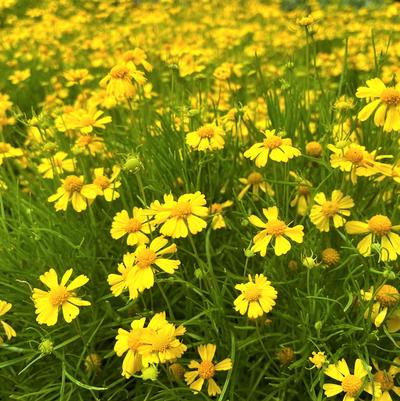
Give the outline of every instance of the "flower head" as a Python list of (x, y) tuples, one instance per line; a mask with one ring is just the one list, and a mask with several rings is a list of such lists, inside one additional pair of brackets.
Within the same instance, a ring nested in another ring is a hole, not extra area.
[(104, 197), (106, 201), (110, 202), (120, 197), (120, 195), (116, 190), (121, 186), (121, 182), (117, 178), (120, 173), (120, 168), (115, 166), (113, 168), (112, 174), (110, 177), (106, 176), (104, 172), (104, 168), (94, 168), (94, 177), (93, 184), (97, 187), (99, 195)]
[[(6, 336), (8, 340), (11, 340), (11, 338), (16, 336), (16, 332), (15, 331), (9, 324), (4, 321), (0, 319), (0, 323)], [(0, 300), (0, 317), (4, 316), (12, 307), (12, 304), (2, 300)], [(3, 340), (0, 335), (0, 345), (3, 341)]]
[(224, 138), (225, 133), (222, 128), (218, 126), (214, 123), (210, 124), (207, 124), (201, 127), (197, 131), (189, 132), (186, 136), (186, 143), (193, 149), (200, 151), (214, 150), (223, 149), (225, 143)]
[(240, 201), (251, 188), (252, 192), (252, 197), (254, 201), (259, 199), (260, 190), (265, 193), (266, 193), (271, 197), (273, 197), (275, 193), (268, 181), (267, 183), (261, 173), (254, 171), (249, 174), (246, 178), (239, 178), (239, 180), (244, 187), (237, 196)]
[(309, 357), (309, 361), (318, 369), (321, 369), (324, 365), (326, 361), (326, 356), (324, 352), (314, 352), (313, 350), (312, 354), (313, 355)]
[(38, 167), (38, 171), (42, 174), (44, 178), (48, 178), (50, 179), (54, 178), (54, 175), (61, 175), (65, 171), (69, 172), (73, 172), (75, 168), (74, 165), (74, 161), (72, 158), (68, 158), (68, 154), (64, 152), (60, 151), (49, 158), (43, 158), (40, 165)]

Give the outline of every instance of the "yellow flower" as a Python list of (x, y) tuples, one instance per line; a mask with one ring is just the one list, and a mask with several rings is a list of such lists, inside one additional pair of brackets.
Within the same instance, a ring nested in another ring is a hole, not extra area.
[(267, 248), (273, 237), (275, 240), (274, 249), (277, 256), (285, 254), (291, 249), (291, 243), (285, 238), (287, 237), (298, 243), (302, 243), (304, 234), (302, 225), (298, 225), (293, 227), (288, 227), (284, 221), (278, 219), (278, 208), (274, 206), (275, 207), (263, 208), (263, 215), (267, 218), (267, 222), (264, 222), (258, 217), (252, 214), (249, 218), (250, 223), (258, 227), (264, 229), (253, 238), (254, 244), (251, 249), (254, 252), (259, 252), (261, 256), (266, 256)]
[(338, 228), (344, 225), (346, 221), (345, 216), (349, 216), (351, 211), (347, 210), (355, 206), (353, 200), (350, 196), (344, 196), (340, 190), (333, 190), (331, 200), (328, 200), (323, 192), (318, 193), (314, 198), (315, 205), (312, 208), (310, 214), (310, 219), (315, 226), (322, 232), (328, 232), (330, 229), (330, 222), (333, 222), (334, 227)]
[(19, 70), (15, 71), (12, 75), (9, 76), (9, 80), (10, 80), (12, 84), (16, 85), (24, 81), (30, 77), (31, 75), (31, 73), (30, 69), (27, 69), (23, 70)]
[(159, 363), (163, 364), (180, 358), (187, 349), (186, 345), (179, 341), (178, 337), (183, 336), (186, 331), (184, 326), (175, 327), (175, 325), (166, 321), (165, 312), (155, 314), (145, 329), (140, 339), (141, 343), (138, 348), (139, 352), (142, 357), (142, 363), (145, 368), (150, 364), (154, 363), (155, 364)]
[(368, 256), (371, 254), (371, 246), (376, 237), (380, 238), (381, 248), (380, 256), (382, 261), (396, 260), (400, 251), (400, 236), (396, 233), (392, 232), (392, 229), (396, 231), (400, 230), (400, 225), (393, 226), (391, 220), (386, 216), (379, 214), (370, 218), (367, 222), (355, 221), (349, 221), (345, 226), (346, 232), (349, 234), (368, 234), (358, 243), (357, 248), (361, 255)]
[(70, 200), (75, 211), (80, 212), (86, 209), (89, 201), (93, 200), (99, 194), (97, 186), (90, 184), (85, 185), (82, 176), (71, 175), (62, 180), (62, 185), (57, 189), (57, 193), (52, 195), (48, 199), (49, 202), (55, 202), (55, 209), (58, 211), (62, 210), (66, 211)]
[(116, 337), (116, 343), (114, 347), (114, 350), (119, 357), (126, 353), (122, 365), (122, 375), (127, 379), (142, 369), (142, 358), (138, 351), (141, 344), (141, 338), (144, 331), (145, 318), (140, 318), (142, 319), (132, 321), (131, 325), (131, 329), (129, 332), (121, 328), (118, 329), (118, 334)]
[(318, 369), (321, 369), (325, 363), (326, 361), (326, 356), (324, 352), (312, 352), (312, 356), (309, 357), (309, 361)]
[(223, 209), (230, 207), (234, 204), (229, 200), (222, 203), (215, 203), (211, 205), (210, 209), (210, 213), (213, 215), (211, 225), (212, 229), (215, 230), (219, 229), (226, 228), (226, 224), (223, 215)]
[(365, 367), (363, 363), (360, 359), (356, 359), (354, 367), (354, 373), (351, 374), (346, 361), (343, 359), (334, 364), (330, 364), (324, 371), (326, 375), (340, 382), (340, 384), (324, 384), (323, 387), (326, 397), (332, 397), (343, 392), (345, 393), (344, 401), (354, 401), (359, 392), (364, 391), (376, 397), (381, 397), (381, 391), (380, 384), (374, 383), (368, 381), (368, 373), (371, 369), (370, 366)]
[(118, 239), (127, 234), (127, 245), (136, 245), (145, 244), (149, 242), (147, 235), (152, 231), (152, 226), (147, 213), (140, 208), (133, 207), (132, 218), (130, 218), (127, 211), (123, 210), (115, 215), (112, 224), (111, 233), (112, 239)]
[(253, 160), (255, 159), (255, 165), (258, 167), (264, 167), (267, 163), (269, 158), (274, 161), (287, 163), (292, 158), (300, 156), (302, 154), (299, 150), (292, 146), (292, 142), (290, 138), (284, 138), (280, 135), (275, 135), (275, 130), (266, 130), (264, 133), (265, 138), (263, 142), (254, 144), (252, 147), (245, 151), (244, 156)]
[(141, 49), (139, 48), (134, 48), (136, 49), (126, 51), (122, 56), (123, 60), (126, 62), (132, 61), (135, 65), (142, 65), (145, 70), (151, 72), (153, 68), (151, 64), (147, 61), (147, 56), (145, 52)]
[[(16, 333), (14, 329), (8, 324), (4, 321), (0, 319), (0, 323), (2, 326), (5, 334), (8, 340), (11, 340), (12, 337), (16, 337)], [(0, 300), (0, 317), (4, 316), (12, 307), (12, 304), (2, 300)], [(0, 335), (0, 345), (3, 341)]]
[(64, 78), (68, 81), (66, 85), (67, 87), (71, 87), (77, 85), (82, 85), (87, 81), (93, 78), (89, 73), (90, 72), (86, 69), (72, 69), (67, 71), (63, 74)]
[(22, 156), (23, 155), (23, 151), (19, 148), (15, 148), (9, 144), (4, 142), (0, 142), (0, 167), (3, 163), (4, 159)]
[(322, 155), (323, 151), (323, 149), (320, 143), (315, 141), (311, 141), (306, 144), (306, 153), (311, 156), (314, 157), (319, 157)]
[(72, 151), (77, 153), (77, 154), (81, 153), (88, 154), (94, 156), (99, 153), (101, 154), (104, 153), (105, 148), (104, 143), (104, 139), (98, 136), (90, 134), (82, 134), (78, 136), (72, 149)]
[(156, 225), (161, 225), (160, 232), (161, 234), (175, 238), (187, 237), (189, 232), (194, 235), (202, 231), (207, 225), (204, 218), (208, 216), (208, 209), (206, 205), (205, 197), (202, 193), (198, 192), (181, 195), (176, 202), (172, 194), (164, 195), (164, 203), (162, 204), (158, 201), (153, 202), (150, 207), (150, 213), (154, 215), (154, 221)]
[(36, 320), (40, 324), (44, 324), (51, 326), (57, 324), (59, 309), (61, 308), (65, 320), (68, 324), (79, 315), (79, 306), (90, 306), (91, 303), (76, 297), (74, 290), (84, 285), (89, 281), (88, 277), (84, 275), (80, 275), (73, 280), (68, 286), (67, 283), (72, 274), (73, 269), (68, 269), (64, 274), (59, 284), (56, 270), (52, 268), (50, 270), (39, 277), (40, 281), (48, 287), (51, 291), (45, 291), (35, 288), (33, 290), (33, 298), (37, 316)]
[(265, 181), (263, 175), (258, 172), (251, 172), (247, 178), (239, 178), (239, 181), (244, 185), (245, 185), (238, 195), (238, 199), (241, 200), (249, 190), (251, 187), (252, 191), (252, 196), (253, 200), (258, 200), (259, 196), (260, 190), (265, 193), (267, 193), (272, 198), (275, 194), (270, 184)]
[[(119, 274), (109, 274), (107, 280), (108, 284), (110, 285), (112, 294), (116, 297), (120, 295), (128, 286), (129, 283), (128, 280), (129, 273), (132, 271), (135, 261), (135, 255), (132, 253), (126, 253), (123, 257), (123, 263), (118, 263), (118, 270)], [(137, 297), (137, 291), (133, 292), (135, 293), (130, 294), (130, 299), (133, 299)]]
[(38, 167), (38, 171), (42, 174), (44, 178), (48, 178), (50, 179), (54, 178), (54, 175), (61, 175), (65, 171), (69, 172), (73, 172), (75, 168), (74, 163), (74, 159), (68, 158), (68, 154), (64, 152), (60, 151), (55, 154), (49, 158), (45, 158), (41, 159), (41, 163)]
[(186, 143), (195, 150), (202, 151), (221, 149), (223, 149), (225, 142), (223, 137), (225, 133), (222, 128), (218, 126), (214, 123), (210, 124), (207, 124), (201, 127), (197, 130), (186, 134)]
[(381, 370), (377, 362), (373, 360), (373, 365), (377, 371), (374, 375), (374, 382), (378, 383), (381, 387), (382, 393), (381, 397), (376, 398), (376, 401), (393, 401), (392, 396), (391, 398), (390, 392), (394, 393), (398, 396), (400, 396), (400, 387), (395, 385), (395, 379), (396, 375), (400, 372), (399, 366), (400, 362), (400, 358), (396, 357), (393, 361), (394, 365), (391, 365), (388, 370)]
[(119, 198), (120, 194), (116, 190), (121, 186), (121, 182), (117, 180), (121, 169), (115, 166), (113, 168), (113, 172), (110, 178), (104, 175), (104, 168), (95, 168), (94, 171), (95, 179), (94, 177), (93, 183), (98, 189), (98, 193), (100, 196), (104, 196), (105, 200), (109, 202)]
[(332, 266), (337, 264), (340, 260), (340, 255), (338, 251), (336, 249), (332, 248), (325, 248), (321, 253), (322, 262), (328, 266)]
[(296, 207), (297, 212), (300, 216), (304, 216), (308, 209), (310, 201), (312, 184), (311, 182), (299, 176), (292, 171), (288, 173), (298, 182), (296, 196), (291, 200), (290, 205), (292, 207)]
[(104, 113), (103, 111), (98, 111), (94, 109), (90, 110), (85, 110), (81, 109), (76, 111), (69, 113), (68, 124), (68, 129), (79, 129), (81, 133), (86, 134), (92, 133), (94, 128), (105, 129), (105, 125), (110, 123), (112, 120), (111, 116), (101, 117)]
[(235, 285), (235, 289), (236, 289), (242, 292), (234, 301), (235, 310), (243, 315), (247, 312), (249, 319), (255, 319), (261, 316), (265, 313), (269, 313), (273, 308), (276, 303), (275, 301), (277, 297), (277, 292), (271, 284), (263, 274), (256, 274), (254, 281), (251, 275), (248, 276), (250, 282)]
[(357, 98), (364, 98), (369, 99), (370, 102), (359, 112), (358, 117), (362, 121), (366, 121), (375, 111), (374, 120), (374, 124), (377, 126), (383, 126), (383, 130), (388, 132), (400, 130), (400, 84), (398, 84), (394, 87), (388, 87), (378, 78), (374, 78), (366, 81), (367, 87), (358, 87), (356, 94)]
[(216, 346), (213, 344), (207, 344), (205, 345), (200, 345), (197, 349), (202, 362), (198, 362), (193, 359), (188, 366), (189, 369), (194, 369), (196, 370), (189, 371), (184, 374), (185, 380), (191, 390), (192, 390), (196, 393), (200, 391), (206, 379), (208, 382), (208, 396), (215, 396), (221, 393), (221, 390), (213, 378), (218, 371), (226, 371), (232, 369), (232, 362), (230, 358), (227, 358), (218, 363), (213, 363), (214, 356), (216, 351)]
[(128, 283), (130, 295), (130, 298), (136, 298), (139, 292), (142, 292), (146, 289), (150, 289), (154, 284), (154, 268), (156, 266), (168, 274), (174, 274), (176, 269), (178, 269), (180, 262), (179, 260), (172, 260), (161, 257), (164, 255), (175, 253), (177, 249), (175, 244), (168, 245), (167, 247), (168, 241), (164, 236), (159, 236), (152, 241), (148, 247), (145, 245), (139, 245), (133, 254), (134, 256), (134, 264), (132, 269), (128, 275)]

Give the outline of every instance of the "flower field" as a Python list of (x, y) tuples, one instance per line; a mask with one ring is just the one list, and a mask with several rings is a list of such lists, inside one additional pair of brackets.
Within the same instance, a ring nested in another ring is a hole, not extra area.
[(400, 400), (400, 7), (400, 3), (379, 1), (190, 0), (186, 1), (76, 0), (0, 0), (0, 401), (164, 401), (189, 400), (247, 401)]

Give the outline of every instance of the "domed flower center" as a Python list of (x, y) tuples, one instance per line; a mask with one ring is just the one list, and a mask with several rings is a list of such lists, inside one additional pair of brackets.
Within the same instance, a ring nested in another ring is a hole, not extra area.
[(263, 178), (261, 174), (257, 172), (253, 172), (249, 174), (247, 178), (248, 183), (251, 185), (259, 184), (263, 182)]
[(128, 338), (127, 340), (129, 349), (135, 352), (137, 351), (140, 344), (140, 336), (138, 332), (136, 331), (131, 331), (129, 334)]
[(250, 284), (246, 290), (243, 295), (245, 299), (249, 302), (252, 302), (257, 301), (260, 299), (261, 295), (261, 289), (254, 283), (250, 283)]
[(326, 248), (322, 253), (322, 261), (328, 265), (333, 265), (339, 262), (340, 260), (340, 256), (338, 252), (335, 249), (331, 248)]
[(85, 117), (80, 120), (80, 124), (84, 127), (88, 127), (94, 125), (96, 121), (97, 120), (95, 120), (91, 117)]
[(10, 151), (11, 150), (11, 146), (9, 144), (2, 142), (0, 142), (0, 153), (6, 153)]
[(83, 181), (80, 177), (73, 175), (66, 177), (63, 186), (65, 190), (66, 191), (70, 193), (77, 192), (78, 192), (82, 189), (83, 185)]
[(285, 223), (283, 221), (279, 220), (274, 220), (266, 222), (265, 231), (270, 235), (282, 235), (285, 231), (287, 227)]
[(299, 194), (305, 196), (303, 195), (308, 195), (310, 192), (310, 187), (306, 185), (299, 185), (298, 188), (298, 192)]
[(64, 304), (68, 299), (70, 295), (66, 288), (63, 286), (58, 286), (60, 287), (54, 289), (50, 291), (50, 301), (53, 306), (60, 306)]
[(392, 377), (385, 371), (380, 370), (374, 374), (374, 381), (378, 382), (381, 386), (381, 390), (384, 391), (390, 391), (394, 386), (394, 381)]
[(160, 334), (157, 334), (152, 343), (153, 350), (157, 352), (164, 352), (168, 349), (170, 348), (171, 339), (169, 336)]
[(180, 202), (172, 209), (171, 214), (172, 217), (183, 218), (187, 218), (192, 212), (192, 208), (189, 202)]
[(152, 265), (157, 258), (156, 254), (153, 250), (146, 248), (137, 253), (136, 258), (136, 263), (140, 269), (141, 267), (142, 269), (147, 268)]
[(129, 70), (129, 69), (125, 66), (114, 66), (110, 72), (110, 76), (115, 79), (129, 79), (130, 81)]
[(215, 203), (211, 205), (211, 213), (215, 214), (217, 213), (221, 213), (223, 210), (222, 205), (219, 203)]
[(362, 150), (351, 148), (346, 151), (344, 156), (346, 160), (347, 160), (353, 163), (354, 164), (358, 164), (364, 159)]
[(140, 230), (142, 226), (142, 224), (138, 219), (132, 218), (128, 220), (125, 226), (125, 231), (128, 233), (132, 233), (136, 232)]
[(204, 379), (209, 379), (213, 377), (215, 373), (215, 368), (214, 364), (210, 361), (202, 361), (198, 369), (199, 376)]
[(386, 284), (381, 287), (378, 291), (376, 295), (376, 300), (383, 306), (388, 307), (393, 306), (397, 304), (399, 300), (399, 294), (398, 290), (394, 287), (390, 285)]
[(277, 148), (282, 145), (283, 142), (281, 137), (274, 135), (273, 135), (269, 137), (265, 139), (264, 139), (263, 143), (265, 147), (269, 149), (273, 149)]
[(214, 128), (213, 127), (203, 126), (205, 127), (201, 127), (197, 132), (198, 135), (202, 138), (210, 138), (214, 136), (215, 134)]
[(371, 232), (375, 234), (380, 236), (388, 234), (391, 230), (392, 229), (392, 225), (390, 220), (387, 216), (381, 215), (380, 214), (374, 216), (370, 219), (368, 221), (368, 227)]
[(96, 177), (93, 183), (98, 186), (103, 190), (109, 187), (110, 183), (110, 181), (107, 177), (103, 176), (100, 176)]
[(312, 156), (320, 156), (322, 152), (322, 147), (319, 142), (313, 141), (311, 142), (309, 142), (306, 146), (306, 151)]
[(323, 214), (327, 217), (331, 217), (337, 214), (339, 210), (339, 206), (337, 202), (333, 201), (326, 201), (322, 206), (322, 210)]
[(354, 396), (358, 393), (362, 386), (362, 380), (358, 377), (354, 375), (348, 375), (343, 379), (342, 384), (342, 388), (344, 392), (349, 394), (349, 396)]
[(400, 91), (397, 90), (393, 88), (388, 88), (384, 90), (383, 91), (380, 97), (382, 101), (383, 102), (390, 106), (396, 106), (400, 104)]

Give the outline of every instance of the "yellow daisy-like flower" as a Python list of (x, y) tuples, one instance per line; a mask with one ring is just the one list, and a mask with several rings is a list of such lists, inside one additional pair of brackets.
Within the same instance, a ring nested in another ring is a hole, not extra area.
[(73, 273), (73, 269), (68, 269), (64, 274), (59, 284), (58, 277), (55, 270), (52, 267), (50, 270), (39, 277), (40, 281), (47, 286), (50, 290), (46, 291), (36, 288), (33, 289), (33, 298), (37, 316), (36, 320), (40, 324), (44, 324), (51, 326), (57, 324), (59, 309), (61, 308), (65, 320), (68, 324), (79, 315), (79, 306), (91, 306), (90, 302), (77, 297), (74, 290), (84, 285), (89, 281), (88, 277), (84, 275), (80, 275), (73, 280), (68, 286), (67, 283)]
[(140, 48), (134, 48), (133, 50), (129, 50), (123, 53), (122, 57), (125, 62), (127, 62), (131, 61), (136, 65), (142, 65), (145, 70), (150, 72), (153, 68), (151, 64), (147, 61), (147, 56), (145, 52)]
[(210, 124), (207, 124), (201, 127), (197, 131), (189, 132), (186, 136), (186, 143), (192, 148), (199, 151), (205, 151), (210, 150), (223, 149), (225, 143), (224, 138), (225, 133), (223, 129), (214, 123)]
[(134, 264), (132, 269), (128, 275), (128, 283), (130, 295), (131, 298), (136, 298), (140, 292), (142, 292), (146, 289), (150, 289), (154, 284), (154, 268), (156, 266), (168, 274), (174, 274), (181, 262), (178, 260), (172, 260), (161, 257), (164, 255), (175, 253), (177, 249), (176, 244), (167, 245), (168, 241), (165, 237), (159, 236), (152, 241), (148, 247), (145, 245), (139, 245), (133, 254), (134, 256)]
[(31, 72), (29, 68), (27, 69), (21, 70), (17, 70), (12, 74), (9, 76), (9, 80), (10, 80), (12, 84), (17, 85), (22, 82), (26, 80), (31, 76)]
[(78, 110), (70, 113), (68, 123), (69, 121), (69, 129), (79, 129), (81, 133), (86, 134), (91, 134), (95, 128), (105, 129), (107, 123), (108, 125), (112, 120), (111, 116), (100, 117), (105, 113), (99, 110), (99, 111), (95, 110)]
[[(128, 288), (129, 281), (128, 280), (129, 273), (132, 271), (135, 261), (135, 255), (132, 253), (126, 253), (123, 257), (123, 263), (118, 264), (118, 274), (109, 274), (107, 280), (108, 284), (110, 285), (112, 294), (115, 296), (119, 296), (124, 290)], [(130, 294), (130, 299), (137, 298), (137, 291), (133, 292), (135, 293)]]
[(287, 163), (292, 158), (300, 156), (301, 154), (300, 150), (292, 146), (292, 142), (290, 138), (283, 138), (280, 134), (276, 135), (274, 130), (266, 130), (264, 133), (265, 138), (263, 142), (254, 144), (252, 147), (245, 151), (244, 157), (254, 160), (257, 167), (264, 167), (267, 163), (269, 158), (274, 161)]
[(127, 234), (127, 245), (134, 245), (147, 244), (149, 240), (147, 235), (152, 231), (152, 224), (150, 221), (148, 213), (141, 208), (133, 207), (132, 217), (129, 217), (128, 211), (123, 210), (115, 215), (112, 224), (111, 233), (112, 239), (118, 239)]
[(104, 196), (105, 200), (109, 202), (119, 198), (120, 194), (116, 190), (121, 186), (121, 182), (117, 180), (121, 170), (119, 167), (115, 166), (114, 165), (111, 177), (104, 176), (104, 168), (95, 168), (94, 171), (95, 179), (94, 177), (93, 184), (97, 187), (99, 196)]
[(23, 152), (20, 148), (16, 148), (7, 143), (3, 142), (0, 142), (0, 167), (3, 163), (4, 159), (22, 156)]
[(259, 199), (260, 190), (265, 193), (267, 193), (271, 198), (275, 195), (274, 191), (269, 183), (267, 183), (261, 173), (257, 172), (252, 172), (245, 178), (239, 178), (239, 180), (244, 186), (244, 187), (237, 196), (240, 201), (251, 188), (252, 192), (252, 197), (254, 201)]
[(309, 357), (309, 361), (318, 369), (321, 369), (324, 365), (326, 361), (326, 356), (324, 352), (314, 352), (313, 350), (312, 354), (313, 355)]
[(390, 366), (388, 370), (381, 370), (377, 362), (373, 360), (373, 365), (377, 371), (374, 375), (374, 382), (379, 383), (381, 387), (382, 393), (381, 397), (376, 398), (376, 401), (394, 401), (390, 393), (392, 392), (398, 396), (400, 396), (400, 387), (395, 384), (395, 377), (400, 371), (399, 364), (400, 366), (400, 357), (396, 357), (393, 361), (394, 364)]
[(94, 200), (99, 193), (98, 187), (93, 184), (84, 184), (83, 176), (71, 175), (62, 180), (62, 185), (57, 190), (56, 194), (51, 195), (48, 199), (49, 202), (55, 202), (55, 209), (58, 211), (62, 210), (66, 211), (70, 200), (75, 211), (80, 212), (86, 209), (89, 201)]
[(334, 227), (338, 228), (344, 225), (346, 221), (345, 217), (349, 217), (350, 213), (349, 209), (354, 207), (354, 201), (350, 196), (346, 196), (339, 190), (333, 190), (331, 200), (328, 200), (323, 192), (318, 193), (314, 198), (315, 205), (312, 208), (310, 214), (310, 219), (315, 226), (322, 232), (328, 232), (330, 229), (330, 223), (333, 222)]
[(346, 232), (351, 235), (356, 234), (368, 234), (358, 243), (357, 248), (361, 255), (365, 256), (370, 256), (372, 243), (376, 238), (380, 238), (381, 250), (381, 261), (396, 260), (400, 252), (400, 236), (391, 230), (400, 231), (400, 225), (394, 225), (393, 227), (391, 220), (386, 216), (379, 214), (370, 218), (367, 222), (355, 221), (349, 221), (345, 226)]
[[(8, 340), (11, 340), (12, 337), (16, 337), (16, 333), (14, 329), (7, 323), (4, 321), (0, 319), (0, 323)], [(12, 304), (2, 300), (0, 300), (0, 317), (4, 316), (12, 307)], [(0, 345), (3, 341), (0, 335)]]
[(88, 73), (90, 72), (86, 69), (74, 69), (66, 71), (63, 75), (64, 77), (67, 81), (66, 85), (67, 87), (71, 87), (77, 85), (82, 85), (87, 81), (92, 79), (93, 77)]
[(103, 156), (105, 150), (104, 139), (98, 136), (91, 134), (82, 134), (78, 136), (72, 149), (72, 151), (78, 154), (82, 153), (94, 156), (97, 154), (102, 154)]
[(39, 173), (43, 175), (44, 178), (48, 178), (50, 179), (54, 178), (54, 175), (61, 175), (65, 171), (69, 172), (73, 172), (75, 168), (74, 163), (74, 159), (68, 158), (68, 154), (64, 152), (60, 151), (55, 154), (49, 158), (45, 158), (41, 159), (41, 163), (38, 167)]
[(356, 359), (354, 367), (354, 374), (350, 373), (347, 363), (344, 358), (335, 364), (331, 364), (323, 371), (326, 375), (340, 382), (340, 384), (333, 384), (327, 383), (323, 385), (326, 397), (332, 397), (343, 392), (346, 393), (342, 401), (354, 401), (360, 391), (366, 392), (376, 397), (381, 397), (381, 388), (379, 383), (369, 382), (367, 377), (368, 373), (371, 369), (368, 365), (366, 368), (360, 359)]
[(273, 237), (275, 240), (274, 246), (275, 254), (278, 256), (285, 254), (291, 249), (291, 245), (286, 237), (298, 243), (302, 243), (304, 234), (302, 225), (297, 225), (293, 227), (288, 227), (284, 221), (278, 219), (278, 208), (274, 206), (275, 207), (263, 208), (263, 215), (267, 218), (267, 222), (264, 222), (258, 217), (252, 214), (249, 218), (250, 223), (258, 227), (264, 229), (253, 237), (254, 244), (251, 249), (254, 252), (259, 252), (261, 256), (266, 256), (267, 248)]
[(263, 274), (256, 274), (254, 281), (251, 275), (248, 276), (250, 282), (235, 285), (235, 289), (236, 289), (242, 292), (234, 301), (235, 310), (243, 315), (247, 312), (249, 319), (255, 319), (261, 316), (265, 313), (269, 313), (273, 308), (276, 303), (277, 296), (277, 292), (275, 289)]
[(165, 312), (161, 312), (153, 316), (148, 325), (142, 334), (141, 339), (141, 343), (138, 348), (139, 352), (142, 357), (142, 363), (145, 368), (150, 364), (154, 363), (155, 364), (159, 363), (163, 364), (180, 358), (187, 349), (186, 345), (181, 342), (177, 337), (183, 336), (186, 331), (185, 327), (181, 325), (178, 327), (166, 320)]
[(222, 203), (215, 203), (211, 205), (210, 210), (211, 215), (213, 215), (211, 225), (212, 229), (214, 230), (226, 228), (226, 224), (223, 215), (223, 211), (224, 209), (232, 206), (233, 202), (229, 200)]
[(358, 117), (361, 121), (366, 121), (375, 111), (374, 120), (374, 124), (377, 126), (383, 126), (383, 130), (388, 132), (400, 130), (400, 84), (398, 84), (394, 87), (388, 87), (378, 78), (374, 78), (366, 81), (367, 86), (357, 88), (356, 96), (359, 98), (364, 98), (369, 100), (370, 102), (359, 112)]
[(207, 344), (205, 345), (200, 345), (197, 349), (201, 359), (201, 362), (192, 360), (188, 366), (189, 369), (194, 369), (196, 370), (189, 371), (184, 374), (185, 380), (191, 390), (192, 390), (196, 393), (200, 391), (206, 379), (208, 383), (208, 396), (215, 396), (221, 393), (221, 390), (213, 378), (218, 371), (226, 371), (232, 369), (232, 362), (230, 358), (227, 358), (218, 363), (213, 363), (216, 350), (216, 346), (213, 344)]
[(122, 365), (122, 375), (127, 379), (142, 369), (142, 358), (139, 352), (139, 347), (141, 344), (141, 338), (144, 331), (145, 318), (140, 318), (142, 319), (132, 321), (130, 332), (121, 328), (118, 329), (118, 334), (116, 337), (116, 343), (114, 347), (114, 350), (119, 357), (126, 353)]
[(198, 192), (181, 195), (176, 202), (172, 194), (164, 195), (164, 203), (162, 204), (158, 201), (153, 202), (150, 207), (150, 213), (154, 215), (154, 224), (161, 225), (160, 232), (161, 234), (175, 238), (187, 237), (189, 232), (194, 235), (202, 231), (208, 225), (204, 219), (208, 215), (208, 209), (206, 205), (205, 197), (202, 193)]

